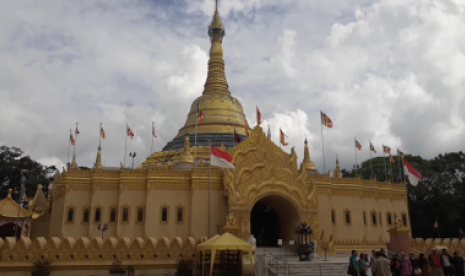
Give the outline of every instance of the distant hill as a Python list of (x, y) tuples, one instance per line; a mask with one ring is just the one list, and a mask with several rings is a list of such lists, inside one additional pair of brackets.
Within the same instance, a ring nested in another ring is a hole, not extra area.
[[(418, 156), (405, 155), (405, 159), (424, 177), (416, 187), (408, 184), (408, 193), (409, 205), (413, 234), (414, 237), (430, 238), (445, 237), (453, 238), (457, 237), (459, 228), (465, 229), (465, 154), (461, 151), (437, 155), (431, 161)], [(400, 183), (400, 171), (402, 171), (402, 164), (400, 158), (394, 157), (395, 163), (391, 165), (389, 157), (378, 157), (370, 159), (373, 168), (373, 174), (378, 181), (385, 181), (387, 173), (387, 179), (391, 179), (396, 183)], [(370, 160), (367, 160), (362, 163), (358, 172), (362, 179), (371, 179)], [(344, 170), (342, 172), (344, 177), (355, 177), (355, 170)], [(439, 226), (439, 231), (433, 227), (436, 217), (438, 218)], [(387, 171), (385, 175), (385, 166), (386, 161)]]

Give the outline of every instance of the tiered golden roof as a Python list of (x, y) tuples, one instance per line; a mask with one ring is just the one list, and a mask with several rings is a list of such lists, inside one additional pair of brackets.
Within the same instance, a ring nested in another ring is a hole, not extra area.
[(0, 201), (0, 216), (10, 218), (20, 218), (31, 217), (35, 219), (41, 216), (44, 213), (38, 213), (28, 210), (27, 210), (22, 207), (16, 202), (11, 198), (12, 190), (13, 189), (9, 189), (8, 194), (6, 198)]

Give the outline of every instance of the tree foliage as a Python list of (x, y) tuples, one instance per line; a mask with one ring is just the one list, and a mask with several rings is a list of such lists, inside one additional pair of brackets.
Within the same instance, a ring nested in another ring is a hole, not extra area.
[[(457, 236), (459, 227), (465, 229), (465, 216), (462, 211), (465, 210), (465, 155), (461, 152), (453, 153), (440, 154), (429, 161), (418, 156), (406, 155), (405, 159), (424, 177), (416, 187), (407, 183), (409, 207), (413, 236), (418, 237), (427, 238), (448, 237), (452, 238)], [(369, 160), (363, 162), (358, 171), (358, 175), (363, 179), (371, 179), (371, 169), (374, 177), (379, 181), (384, 181), (392, 179), (393, 183), (401, 183), (401, 177), (403, 174), (403, 168), (401, 158), (394, 157), (395, 164), (390, 163), (390, 157), (377, 157), (371, 159), (371, 166)], [(356, 170), (342, 170), (343, 177), (353, 177), (357, 174)], [(439, 229), (433, 228), (436, 218), (438, 218)]]
[(19, 148), (15, 147), (0, 146), (0, 198), (4, 198), (7, 194), (9, 188), (14, 191), (12, 196), (14, 200), (18, 200), (22, 175), (26, 176), (25, 177), (26, 196), (30, 197), (34, 196), (36, 192), (38, 184), (41, 184), (47, 186), (53, 178), (53, 175), (56, 170), (54, 166), (49, 167), (42, 165), (35, 161), (29, 156), (25, 155), (23, 151)]

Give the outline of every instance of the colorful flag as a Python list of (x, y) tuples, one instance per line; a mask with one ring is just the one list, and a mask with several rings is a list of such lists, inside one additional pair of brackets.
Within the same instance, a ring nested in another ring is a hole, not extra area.
[(101, 127), (100, 134), (103, 139), (107, 138), (106, 137), (103, 127)]
[(390, 159), (391, 163), (393, 163), (394, 165), (395, 161), (393, 157), (392, 155), (391, 157), (391, 161)]
[(71, 145), (75, 145), (75, 140), (72, 134), (70, 132), (70, 141)]
[(242, 139), (241, 138), (238, 133), (237, 134), (235, 127), (234, 130), (234, 140), (236, 143), (240, 143)]
[(213, 146), (210, 146), (210, 154), (211, 156), (210, 163), (212, 166), (216, 166), (222, 168), (224, 168), (235, 169), (235, 168), (232, 163), (233, 158), (229, 154), (218, 149)]
[(355, 146), (360, 152), (362, 148), (362, 146), (356, 139), (355, 142)]
[(331, 119), (324, 113), (320, 111), (321, 113), (321, 121), (322, 125), (323, 125), (329, 128), (332, 128), (333, 126)]
[(280, 141), (283, 146), (287, 146), (289, 144), (285, 142), (285, 138), (287, 137), (280, 128)]
[(199, 123), (202, 123), (204, 120), (204, 118), (202, 110), (200, 108), (200, 104), (199, 99), (197, 99), (196, 108), (196, 112)]
[(268, 125), (268, 129), (267, 138), (271, 140), (271, 136), (270, 125)]
[(249, 134), (249, 126), (247, 120), (245, 120), (245, 133), (247, 136), (251, 136)]
[(24, 194), (23, 201), (29, 201), (30, 199), (26, 196), (28, 195)]
[(391, 154), (391, 148), (383, 145), (383, 152), (386, 153)]
[(404, 159), (403, 158), (403, 162), (404, 172), (405, 174), (409, 180), (409, 181), (413, 186), (417, 186), (420, 179), (421, 180), (423, 177)]
[(398, 149), (397, 150), (397, 154), (398, 156), (403, 158), (404, 157), (404, 153)]
[(153, 123), (152, 128), (152, 134), (154, 138), (157, 138), (157, 136), (155, 132), (155, 126)]
[(127, 136), (128, 136), (131, 138), (129, 139), (133, 139), (134, 135), (134, 134), (131, 129), (127, 126)]
[(80, 134), (80, 132), (78, 128), (78, 125), (76, 124), (75, 136), (77, 139), (78, 134)]
[(257, 124), (260, 125), (261, 123), (261, 114), (258, 108), (258, 107), (257, 105), (256, 110)]
[(370, 151), (372, 151), (376, 154), (377, 153), (374, 147), (370, 141)]

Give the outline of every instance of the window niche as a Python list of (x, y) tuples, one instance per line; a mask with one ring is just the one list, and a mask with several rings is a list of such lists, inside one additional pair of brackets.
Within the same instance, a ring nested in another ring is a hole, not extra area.
[(370, 212), (371, 216), (371, 220), (372, 226), (376, 226), (378, 225), (377, 212), (375, 212), (374, 210)]
[(66, 216), (65, 223), (68, 224), (73, 224), (75, 220), (76, 211), (76, 207), (73, 205), (71, 205), (66, 208)]
[(382, 214), (380, 211), (378, 217), (379, 215), (379, 225), (382, 226)]
[(337, 224), (336, 223), (336, 217), (335, 210), (333, 209), (331, 209), (331, 220), (333, 225)]
[(141, 205), (140, 205), (136, 207), (136, 223), (144, 223), (145, 221), (145, 207)]
[(121, 207), (121, 224), (128, 224), (130, 221), (130, 206), (126, 204)]
[(366, 213), (364, 210), (363, 215), (363, 222), (365, 226), (367, 224), (366, 219)]
[(184, 222), (185, 208), (183, 205), (180, 205), (176, 206), (176, 223), (178, 224), (182, 224)]
[(82, 220), (81, 218), (82, 224), (88, 224), (90, 220), (90, 206), (86, 206), (82, 208)]
[(388, 211), (386, 214), (386, 218), (387, 224), (388, 226), (392, 226), (393, 225), (392, 214), (392, 213)]
[(408, 225), (407, 214), (403, 212), (402, 211), (401, 216), (402, 226), (404, 227), (408, 227)]
[(94, 224), (97, 224), (102, 222), (103, 216), (102, 218), (103, 212), (103, 207), (101, 205), (97, 205), (94, 209), (93, 213), (94, 215), (93, 220)]
[(111, 206), (109, 209), (109, 223), (112, 224), (116, 223), (117, 219), (117, 206)]
[(351, 212), (350, 210), (346, 208), (343, 212), (344, 224), (347, 226), (351, 226), (351, 220), (352, 222), (351, 216)]
[(167, 224), (169, 221), (169, 206), (165, 204), (164, 203), (161, 207), (160, 205), (160, 215), (159, 213), (160, 218), (159, 222), (163, 224)]

